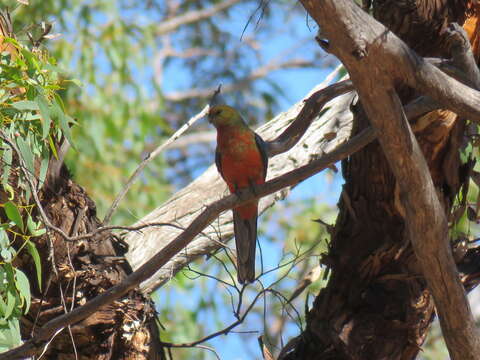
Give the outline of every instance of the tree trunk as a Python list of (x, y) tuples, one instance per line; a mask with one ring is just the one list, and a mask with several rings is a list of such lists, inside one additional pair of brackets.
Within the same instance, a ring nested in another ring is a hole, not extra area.
[[(42, 292), (38, 287), (35, 268), (28, 253), (18, 259), (18, 266), (22, 268), (31, 280), (32, 290), (32, 303), (30, 311), (22, 320), (22, 337), (28, 339), (35, 330), (50, 320), (82, 304), (120, 282), (132, 271), (123, 256), (127, 248), (122, 241), (109, 232), (103, 232), (93, 238), (70, 243), (57, 233), (50, 232), (34, 241), (42, 259)], [(157, 346), (150, 346), (158, 339), (155, 322), (155, 312), (152, 302), (137, 291), (132, 291), (119, 301), (102, 308), (91, 316), (61, 331), (46, 347), (45, 359), (96, 359), (100, 360), (121, 359), (160, 359), (161, 352)], [(73, 182), (64, 166), (57, 182), (47, 182), (42, 193), (42, 204), (51, 223), (71, 235), (80, 235), (94, 231), (99, 225), (96, 213), (95, 205), (82, 188)]]
[[(122, 241), (108, 232), (101, 233), (93, 238), (72, 243), (67, 242), (58, 234), (52, 232), (34, 241), (42, 259), (43, 279), (42, 292), (35, 285), (30, 313), (23, 319), (22, 337), (26, 338), (39, 327), (48, 321), (82, 304), (123, 280), (132, 271), (123, 256), (127, 248)], [(48, 344), (45, 359), (84, 359), (96, 359), (100, 360), (119, 359), (157, 359), (157, 349), (149, 345), (156, 340), (155, 323), (155, 313), (152, 302), (135, 290), (121, 300), (102, 308), (93, 315), (61, 332)], [(64, 166), (58, 181), (46, 183), (42, 196), (42, 204), (51, 222), (69, 235), (79, 235), (93, 231), (100, 225), (96, 215), (95, 205), (82, 188), (73, 182)], [(34, 266), (27, 254), (24, 259), (25, 270), (30, 279), (36, 279)]]
[[(435, 314), (432, 300), (405, 231), (404, 213), (395, 179), (379, 145), (376, 141), (343, 162), (342, 167), (345, 183), (339, 205), (339, 212), (329, 252), (321, 261), (330, 269), (330, 276), (327, 286), (320, 292), (307, 316), (307, 328), (300, 336), (292, 341), (290, 353), (286, 347), (284, 359), (414, 359), (418, 353)], [(463, 137), (464, 121), (449, 111), (435, 111), (415, 120), (411, 125), (428, 163), (434, 184), (446, 214), (450, 214), (453, 200), (461, 187), (461, 165), (459, 159), (459, 147)], [(401, 14), (401, 2), (383, 1), (391, 14), (397, 14), (390, 17), (384, 12), (376, 12), (382, 15), (381, 20), (402, 20), (403, 25), (410, 24), (407, 14)], [(431, 32), (415, 32), (414, 38), (411, 29), (394, 25), (392, 29), (402, 31), (398, 35), (411, 46), (423, 42), (433, 44), (427, 39), (418, 39), (420, 35), (433, 36)], [(444, 19), (435, 18), (435, 30), (443, 29), (449, 21), (463, 21), (465, 13), (443, 10)], [(354, 125), (356, 134), (370, 124), (358, 103), (354, 108)], [(415, 48), (424, 56), (445, 55), (446, 51), (438, 41), (435, 48)], [(412, 99), (413, 91), (407, 88), (397, 89), (404, 103)], [(422, 14), (408, 14), (417, 20), (411, 22), (418, 27)], [(378, 10), (378, 2), (374, 2), (374, 9)]]

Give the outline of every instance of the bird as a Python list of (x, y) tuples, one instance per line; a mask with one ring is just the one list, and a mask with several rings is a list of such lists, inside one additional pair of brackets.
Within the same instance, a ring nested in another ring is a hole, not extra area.
[[(268, 159), (265, 142), (260, 136), (250, 129), (236, 109), (227, 105), (219, 104), (210, 107), (208, 114), (208, 121), (214, 125), (217, 131), (217, 145), (215, 155), (215, 162), (218, 171), (232, 193), (236, 194), (240, 191), (249, 188), (255, 191), (255, 186), (265, 183), (268, 164)], [(251, 283), (255, 281), (255, 257), (257, 234), (258, 198), (232, 209), (233, 215), (234, 231), (237, 254), (237, 277), (240, 284)]]

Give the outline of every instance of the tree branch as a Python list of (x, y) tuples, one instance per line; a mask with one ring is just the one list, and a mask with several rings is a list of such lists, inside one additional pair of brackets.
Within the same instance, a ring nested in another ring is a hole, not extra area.
[[(313, 158), (331, 150), (346, 140), (350, 134), (352, 114), (346, 110), (356, 96), (351, 93), (330, 100), (335, 96), (348, 90), (345, 82), (331, 87), (319, 90), (312, 90), (312, 94), (292, 107), (285, 113), (281, 114), (257, 131), (267, 141), (270, 156), (285, 151), (271, 160), (269, 165), (268, 176), (273, 177), (310, 162)], [(146, 224), (154, 222), (174, 222), (185, 227), (201, 212), (205, 203), (226, 192), (226, 188), (213, 165), (208, 170), (189, 185), (174, 195), (160, 207), (142, 219), (134, 225)], [(219, 248), (219, 242), (214, 240), (225, 241), (231, 238), (234, 230), (230, 214), (224, 214), (180, 255), (174, 258), (152, 278), (142, 284), (142, 291), (149, 292), (170, 279), (178, 270), (197, 257), (214, 251)], [(130, 233), (125, 237), (129, 247), (127, 258), (133, 269), (139, 268), (159, 248), (172, 241), (179, 232), (173, 231), (155, 231), (147, 229), (141, 233)], [(264, 198), (259, 204), (262, 212), (276, 201), (286, 196), (288, 189), (284, 189), (281, 193)], [(297, 133), (295, 142), (284, 136), (285, 141), (277, 140), (285, 130), (292, 136)], [(322, 116), (322, 121), (314, 121), (323, 105), (328, 102), (328, 108)], [(329, 140), (325, 137), (325, 133), (336, 134), (335, 139)], [(312, 107), (317, 107), (317, 110), (307, 110)], [(302, 138), (303, 132), (308, 129), (307, 133)]]
[[(245, 88), (246, 85), (257, 79), (263, 78), (271, 72), (283, 69), (296, 68), (311, 67), (315, 65), (314, 62), (302, 59), (295, 59), (281, 62), (272, 62), (253, 70), (250, 74), (234, 83), (226, 84), (222, 86), (222, 92), (225, 93), (237, 91)], [(178, 102), (190, 99), (201, 98), (208, 98), (216, 89), (216, 87), (208, 87), (206, 88), (194, 88), (189, 90), (172, 92), (164, 94), (164, 98), (169, 101)]]
[(190, 11), (179, 16), (172, 18), (164, 20), (157, 28), (156, 35), (161, 36), (173, 31), (174, 31), (182, 26), (201, 21), (214, 15), (217, 13), (227, 9), (232, 6), (241, 1), (242, 0), (226, 0), (218, 4), (202, 10)]

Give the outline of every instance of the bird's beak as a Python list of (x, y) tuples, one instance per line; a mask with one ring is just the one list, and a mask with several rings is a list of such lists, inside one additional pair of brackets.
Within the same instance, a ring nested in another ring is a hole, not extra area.
[(221, 95), (221, 84), (220, 84), (213, 94), (210, 100), (209, 104), (211, 108), (218, 105), (222, 105), (226, 103)]

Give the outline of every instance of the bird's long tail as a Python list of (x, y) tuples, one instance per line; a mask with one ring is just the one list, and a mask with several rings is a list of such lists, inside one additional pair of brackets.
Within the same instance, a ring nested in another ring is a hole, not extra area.
[(254, 203), (242, 206), (233, 210), (234, 229), (237, 254), (237, 276), (238, 280), (241, 284), (254, 282), (255, 276), (255, 257), (257, 233), (258, 201)]

